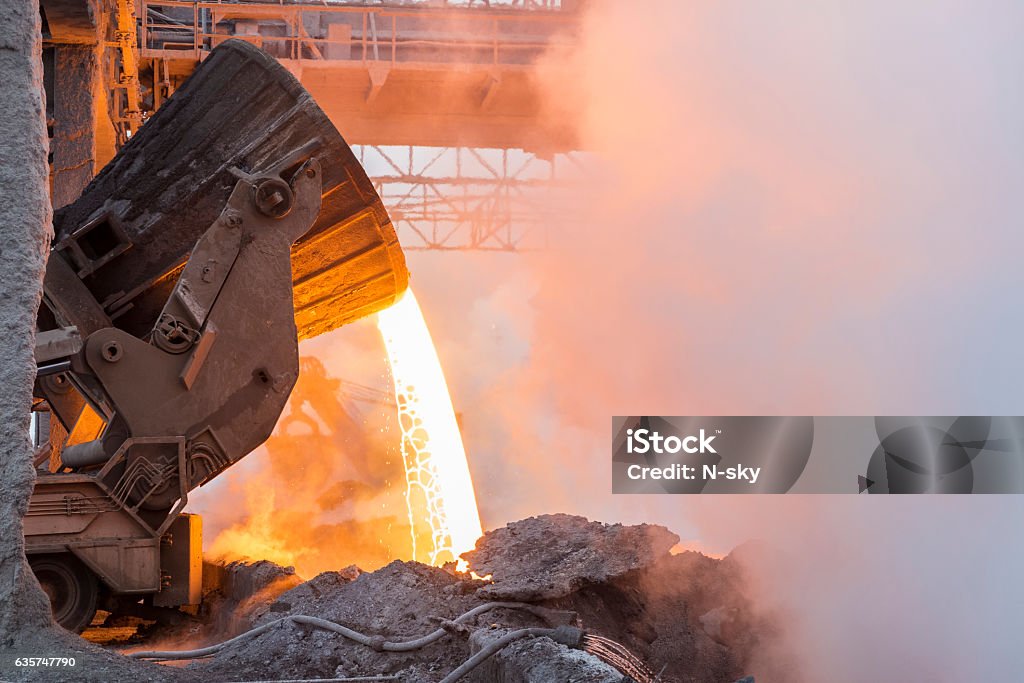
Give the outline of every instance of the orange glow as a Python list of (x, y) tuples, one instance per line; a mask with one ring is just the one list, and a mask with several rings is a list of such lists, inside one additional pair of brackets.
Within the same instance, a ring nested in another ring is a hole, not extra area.
[(306, 551), (301, 547), (296, 547), (293, 536), (267, 532), (274, 529), (275, 503), (275, 493), (272, 489), (265, 492), (260, 492), (259, 500), (246, 500), (247, 507), (251, 512), (244, 524), (237, 524), (218, 534), (208, 553), (210, 556), (227, 560), (243, 559), (254, 561), (265, 559), (283, 566), (295, 566), (300, 564), (299, 560)]
[[(310, 578), (324, 571), (335, 571), (352, 564), (369, 571), (410, 556), (409, 529), (405, 518), (404, 483), (393, 433), (387, 426), (394, 422), (391, 405), (356, 406), (349, 397), (343, 381), (332, 376), (319, 358), (302, 357), (299, 380), (290, 398), (288, 409), (264, 447), (250, 456), (250, 471), (226, 472), (216, 491), (201, 492), (195, 497), (206, 496), (206, 503), (199, 508), (212, 529), (206, 555), (223, 561), (267, 559), (285, 566), (294, 566), (301, 577)], [(376, 330), (367, 327), (367, 341), (377, 348)], [(367, 363), (380, 358), (377, 354), (364, 358)]]
[(437, 566), (458, 559), (459, 554), (473, 548), (482, 531), (473, 485), (460, 432), (440, 362), (418, 302), (410, 289), (393, 307), (378, 314), (378, 327), (384, 340), (395, 388), (395, 394), (402, 437), (402, 451), (407, 483), (406, 497), (413, 542), (413, 558)]
[[(216, 498), (200, 508), (214, 529), (207, 555), (224, 560), (265, 559), (294, 568), (305, 578), (352, 564), (371, 571), (395, 559), (413, 559), (438, 566), (456, 560), (458, 570), (466, 569), (457, 556), (472, 548), (482, 533), (471, 477), (448, 389), (436, 351), (415, 297), (409, 292), (396, 305), (378, 315), (377, 327), (385, 346), (393, 380), (399, 430), (389, 392), (350, 384), (331, 375), (322, 361), (309, 355), (302, 358), (299, 378), (283, 416), (257, 457), (258, 469), (223, 482)], [(368, 327), (362, 362), (372, 364), (380, 351), (375, 332)], [(358, 408), (352, 402), (352, 385), (375, 406)], [(358, 343), (343, 351), (350, 355)], [(326, 353), (341, 353), (328, 346)]]

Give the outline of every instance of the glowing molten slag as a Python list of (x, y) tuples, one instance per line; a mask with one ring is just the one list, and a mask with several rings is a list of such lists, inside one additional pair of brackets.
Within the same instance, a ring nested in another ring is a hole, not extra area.
[[(378, 315), (378, 326), (384, 341), (394, 382), (399, 421), (402, 433), (402, 452), (407, 482), (407, 504), (412, 532), (413, 558), (436, 566), (458, 559), (459, 554), (473, 548), (482, 531), (473, 486), (459, 429), (439, 359), (418, 303), (409, 289), (396, 304)], [(428, 538), (431, 548), (421, 547)]]

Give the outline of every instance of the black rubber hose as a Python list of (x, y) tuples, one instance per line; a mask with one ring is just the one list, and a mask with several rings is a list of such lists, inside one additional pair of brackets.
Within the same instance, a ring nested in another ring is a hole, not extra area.
[(210, 656), (229, 646), (246, 639), (259, 635), (284, 622), (299, 623), (335, 632), (351, 640), (379, 651), (405, 652), (421, 648), (439, 640), (449, 633), (452, 626), (459, 624), (489, 610), (504, 608), (520, 609), (543, 616), (544, 609), (534, 605), (519, 603), (491, 602), (479, 606), (446, 623), (440, 628), (422, 637), (409, 641), (395, 642), (386, 640), (384, 636), (369, 636), (334, 622), (314, 617), (299, 615), (284, 617), (248, 631), (221, 643), (203, 648), (184, 651), (141, 651), (126, 654), (130, 658), (138, 659), (169, 660), (194, 659)]

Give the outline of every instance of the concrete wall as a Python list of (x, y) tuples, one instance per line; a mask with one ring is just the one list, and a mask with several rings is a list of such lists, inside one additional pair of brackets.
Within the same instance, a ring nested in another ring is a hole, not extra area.
[(86, 185), (114, 154), (114, 131), (109, 119), (106, 90), (101, 71), (101, 48), (95, 44), (59, 44), (54, 48), (52, 105), (53, 119), (53, 136), (51, 145), (53, 181), (53, 206), (58, 209), (77, 198)]
[(48, 190), (47, 139), (38, 6), (34, 0), (4, 0), (0, 5), (0, 327), (3, 331), (3, 352), (0, 356), (0, 607), (0, 651), (33, 627), (45, 627), (51, 623), (49, 603), (31, 573), (23, 554), (22, 519), (34, 483), (29, 437), (30, 407), (35, 370), (33, 349), (36, 312), (40, 302), (45, 255), (51, 236), (51, 210)]

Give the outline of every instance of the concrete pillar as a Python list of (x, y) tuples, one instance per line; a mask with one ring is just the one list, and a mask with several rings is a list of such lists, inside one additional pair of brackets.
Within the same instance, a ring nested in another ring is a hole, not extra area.
[(49, 603), (25, 561), (22, 520), (34, 482), (31, 445), (29, 439), (31, 398), (35, 372), (34, 351), (35, 316), (40, 302), (45, 258), (52, 231), (49, 192), (48, 144), (43, 83), (39, 6), (35, 0), (4, 0), (0, 5), (0, 326), (3, 330), (4, 348), (0, 358), (0, 547), (0, 650), (9, 652), (34, 631), (52, 624)]
[(115, 152), (115, 134), (109, 118), (105, 85), (102, 81), (99, 46), (95, 44), (68, 44), (56, 46), (53, 79), (53, 110), (54, 126), (51, 150), (53, 157), (53, 207), (59, 208), (75, 200), (94, 175), (112, 158)]

